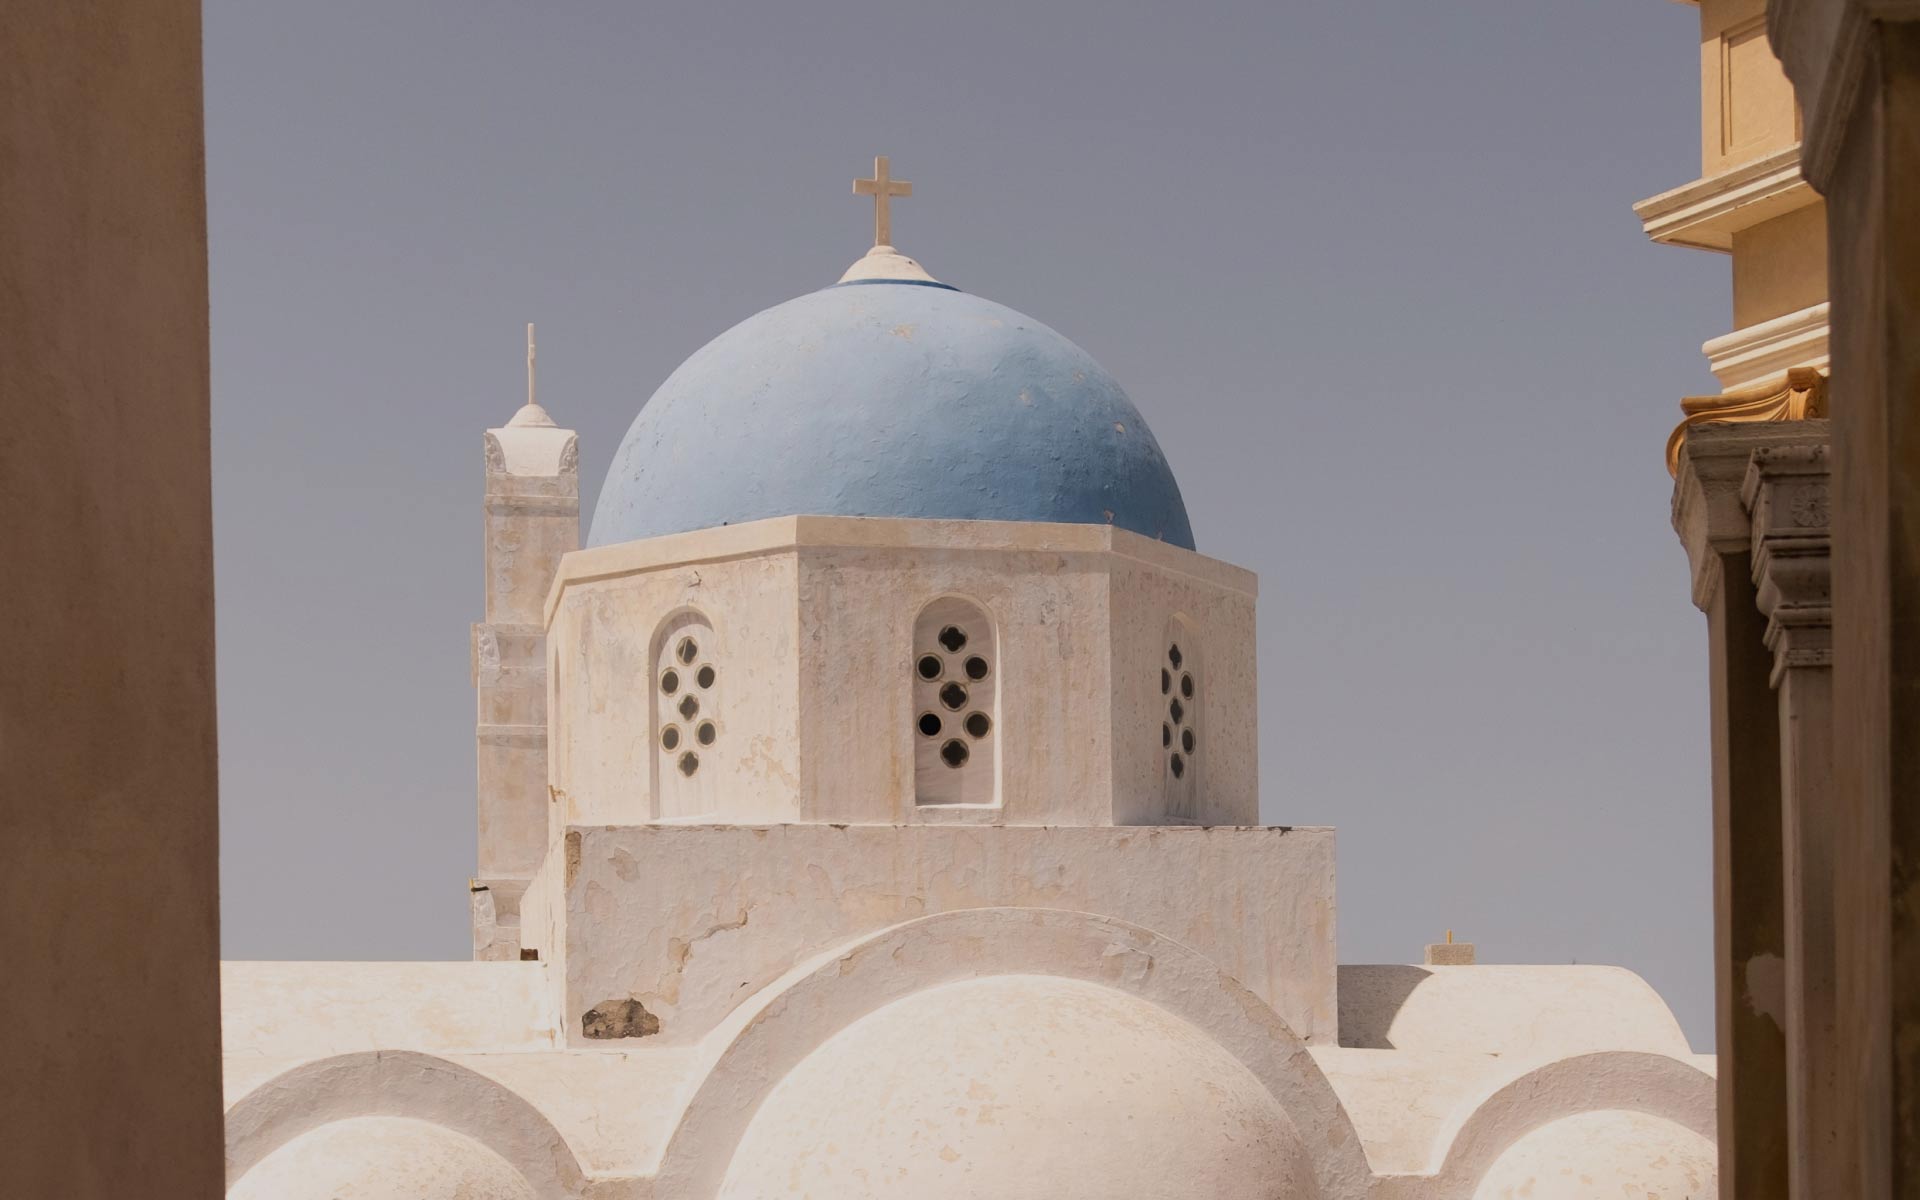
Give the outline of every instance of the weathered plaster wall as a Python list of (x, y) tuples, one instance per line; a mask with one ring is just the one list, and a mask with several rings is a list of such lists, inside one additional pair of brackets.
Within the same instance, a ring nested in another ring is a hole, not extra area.
[(559, 1021), (546, 980), (547, 964), (530, 962), (263, 962), (221, 963), (221, 995), (225, 1052), (229, 1060), (245, 1057), (300, 1059), (379, 1049), (403, 1049), (437, 1053), (460, 1051), (518, 1052), (555, 1048), (559, 1043)]
[(678, 1045), (701, 1037), (742, 1000), (812, 954), (901, 921), (964, 908), (1023, 907), (1091, 912), (1147, 928), (1199, 951), (1267, 1003), (1308, 1043), (1332, 1042), (1335, 1036), (1333, 837), (1328, 829), (1296, 829), (803, 825), (760, 827), (658, 825), (568, 830), (564, 1011), (569, 1045), (618, 1044), (582, 1036), (584, 1014), (635, 999), (657, 1024), (644, 1040)]
[[(1198, 806), (1186, 818), (1200, 824), (1257, 824), (1259, 819), (1255, 588), (1253, 574), (1138, 539), (1126, 539), (1127, 556), (1111, 558), (1109, 580), (1112, 727), (1113, 823), (1154, 824), (1177, 817), (1169, 809), (1169, 752), (1180, 750)], [(1193, 751), (1163, 744), (1163, 725), (1197, 735)], [(1177, 618), (1183, 661), (1177, 669), (1170, 664), (1170, 618)], [(1181, 698), (1177, 683), (1186, 674), (1197, 680), (1196, 696)], [(1172, 723), (1169, 705), (1180, 698), (1183, 723)], [(1163, 667), (1175, 686), (1167, 693), (1160, 688)]]
[(208, 404), (208, 331), (199, 5), (191, 0), (16, 0), (0, 24), (0, 407), (11, 419), (0, 452), (0, 623), (9, 631), (7, 667), (0, 675), (0, 911), (7, 913), (8, 955), (0, 995), (0, 1191), (23, 1197), (212, 1197), (220, 1188), (215, 724)]
[[(1253, 575), (1236, 567), (1120, 530), (1086, 525), (802, 517), (777, 519), (583, 551), (564, 559), (550, 604), (556, 823), (627, 823), (644, 820), (1065, 823), (1251, 823), (1257, 819)], [(916, 804), (915, 620), (928, 604), (954, 596), (980, 607), (994, 625), (994, 733), (978, 749), (995, 756), (1000, 806)], [(718, 690), (698, 697), (720, 715), (718, 742), (699, 750), (700, 803), (672, 802), (685, 788), (660, 740), (670, 707), (654, 652), (661, 623), (693, 610), (709, 619)], [(1193, 811), (1175, 814), (1168, 800), (1162, 727), (1171, 697), (1162, 691), (1169, 622), (1179, 616), (1194, 630), (1186, 651), (1202, 667), (1194, 720), (1204, 723)]]
[[(554, 827), (577, 823), (632, 823), (664, 817), (775, 821), (797, 817), (800, 754), (795, 606), (796, 568), (792, 550), (765, 552), (765, 538), (746, 526), (568, 555), (549, 604), (554, 803), (548, 805)], [(663, 625), (680, 614), (698, 612), (712, 623), (712, 636), (702, 650), (718, 673), (702, 714), (716, 717), (719, 735), (713, 745), (700, 748), (697, 776), (710, 798), (711, 812), (662, 811), (656, 799), (671, 783), (681, 745), (668, 752), (659, 737), (680, 694), (666, 696), (656, 675), (655, 650)]]

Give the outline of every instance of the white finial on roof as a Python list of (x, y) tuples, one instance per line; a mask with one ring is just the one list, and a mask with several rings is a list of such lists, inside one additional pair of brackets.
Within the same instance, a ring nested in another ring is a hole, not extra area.
[(873, 178), (853, 180), (853, 194), (870, 195), (874, 198), (874, 245), (866, 255), (848, 268), (841, 278), (842, 283), (875, 280), (938, 283), (917, 261), (900, 253), (891, 243), (890, 200), (895, 197), (905, 198), (912, 196), (912, 183), (891, 178), (888, 156), (876, 156)]
[(552, 427), (556, 424), (537, 402), (535, 380), (535, 326), (530, 322), (527, 327), (527, 373), (528, 389), (527, 402), (508, 422), (508, 428), (533, 426)]

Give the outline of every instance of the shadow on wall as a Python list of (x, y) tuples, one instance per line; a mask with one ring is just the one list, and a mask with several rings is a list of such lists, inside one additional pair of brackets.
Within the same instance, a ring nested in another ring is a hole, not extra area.
[(1420, 965), (1342, 965), (1338, 968), (1337, 991), (1339, 1043), (1342, 1047), (1368, 1049), (1395, 1049), (1387, 1034), (1413, 991), (1433, 973)]

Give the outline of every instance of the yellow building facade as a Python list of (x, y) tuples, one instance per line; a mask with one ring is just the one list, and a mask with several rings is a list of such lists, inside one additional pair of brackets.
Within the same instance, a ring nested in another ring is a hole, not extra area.
[(1732, 258), (1730, 331), (1709, 338), (1701, 347), (1722, 391), (1681, 399), (1683, 419), (1667, 446), (1671, 469), (1688, 426), (1706, 421), (1798, 419), (1825, 415), (1825, 379), (1829, 362), (1825, 203), (1803, 178), (1800, 166), (1801, 117), (1792, 88), (1766, 37), (1766, 0), (1685, 0), (1699, 9), (1701, 60), (1701, 173), (1698, 178), (1634, 205), (1647, 235), (1658, 243), (1721, 252)]

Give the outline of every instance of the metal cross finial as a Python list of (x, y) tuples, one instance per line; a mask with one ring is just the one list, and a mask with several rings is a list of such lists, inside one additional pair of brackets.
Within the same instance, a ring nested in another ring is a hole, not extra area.
[(527, 327), (527, 367), (528, 389), (527, 405), (532, 406), (536, 404), (535, 379), (535, 327), (533, 323), (529, 323)]
[(853, 195), (873, 195), (875, 208), (875, 245), (891, 245), (890, 202), (892, 197), (909, 197), (913, 194), (911, 182), (894, 180), (890, 177), (888, 156), (882, 155), (875, 158), (874, 178), (853, 180)]

